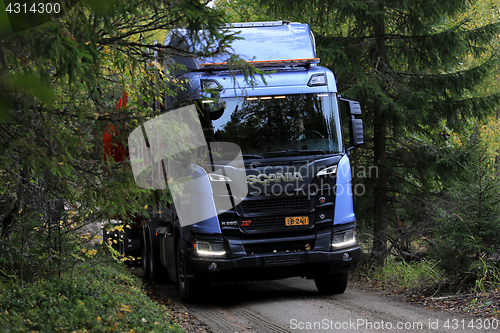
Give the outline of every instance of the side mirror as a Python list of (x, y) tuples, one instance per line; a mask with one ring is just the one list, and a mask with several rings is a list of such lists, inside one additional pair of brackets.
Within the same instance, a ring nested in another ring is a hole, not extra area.
[(217, 103), (213, 103), (205, 104), (204, 111), (208, 112), (210, 120), (216, 120), (220, 118), (223, 114), (225, 110), (226, 106), (226, 102), (215, 102)]
[(340, 102), (341, 101), (348, 103), (349, 107), (350, 120), (349, 121), (350, 141), (351, 147), (347, 150), (349, 151), (360, 146), (364, 143), (363, 128), (363, 124), (362, 119), (356, 119), (354, 115), (361, 115), (361, 107), (359, 102), (351, 100), (345, 99), (340, 98)]
[(350, 124), (351, 144), (354, 148), (356, 148), (360, 146), (364, 143), (363, 128), (363, 123), (361, 119), (355, 119), (354, 116), (351, 116)]
[(213, 100), (196, 100), (195, 103), (197, 106), (199, 111), (201, 111), (203, 115), (206, 119), (215, 120), (219, 119), (223, 114), (225, 110), (226, 106), (226, 103), (217, 99), (215, 101)]

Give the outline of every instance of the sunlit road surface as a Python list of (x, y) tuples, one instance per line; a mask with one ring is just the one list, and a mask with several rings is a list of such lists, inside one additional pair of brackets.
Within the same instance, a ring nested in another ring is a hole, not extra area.
[[(350, 288), (343, 295), (323, 296), (318, 294), (313, 281), (300, 278), (292, 278), (283, 280), (216, 284), (204, 293), (201, 301), (197, 304), (186, 303), (181, 300), (174, 284), (162, 285), (161, 288), (176, 302), (182, 303), (190, 313), (206, 324), (216, 333), (255, 332), (261, 333), (308, 332), (474, 332), (500, 332), (500, 323), (492, 318), (488, 321), (463, 317), (423, 307), (409, 303), (405, 303), (388, 296), (382, 296), (373, 292), (366, 292)], [(487, 324), (490, 329), (484, 329)]]

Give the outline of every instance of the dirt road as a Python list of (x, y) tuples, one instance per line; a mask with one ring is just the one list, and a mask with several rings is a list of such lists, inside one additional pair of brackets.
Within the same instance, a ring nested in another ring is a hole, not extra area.
[(201, 304), (190, 304), (182, 302), (174, 284), (159, 286), (172, 301), (183, 305), (187, 311), (209, 326), (214, 333), (256, 332), (260, 333), (311, 332), (480, 332), (500, 332), (500, 323), (497, 319), (489, 320), (462, 317), (403, 302), (392, 297), (382, 296), (374, 292), (367, 292), (354, 287), (348, 288), (344, 295), (320, 296), (317, 292), (313, 281), (300, 278), (294, 278), (285, 280), (219, 284), (215, 284), (205, 294)]

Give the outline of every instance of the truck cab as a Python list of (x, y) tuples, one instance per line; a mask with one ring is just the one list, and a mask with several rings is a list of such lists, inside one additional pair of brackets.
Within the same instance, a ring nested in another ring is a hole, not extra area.
[[(265, 75), (249, 83), (246, 74), (231, 69), (226, 57), (217, 56), (209, 59), (174, 56), (167, 60), (185, 66), (175, 77), (187, 84), (177, 96), (164, 98), (165, 108), (171, 110), (196, 110), (204, 141), (197, 146), (205, 147), (210, 158), (203, 163), (190, 162), (183, 170), (191, 179), (171, 203), (161, 206), (162, 215), (144, 222), (141, 239), (143, 269), (147, 277), (158, 281), (167, 277), (177, 283), (182, 297), (189, 302), (196, 299), (211, 282), (271, 279), (299, 276), (314, 279), (320, 294), (336, 294), (345, 292), (348, 280), (348, 272), (355, 269), (360, 259), (360, 248), (357, 241), (351, 182), (350, 150), (363, 144), (362, 120), (355, 117), (362, 113), (358, 102), (339, 99), (334, 73), (319, 65), (313, 35), (308, 25), (281, 21), (232, 24), (229, 28), (243, 38), (232, 43), (232, 52), (264, 71)], [(190, 44), (185, 31), (176, 30), (169, 33), (163, 44), (177, 49), (196, 47)], [(339, 102), (347, 104), (350, 140), (344, 140)], [(163, 169), (174, 170), (181, 163), (172, 158), (163, 162)], [(163, 180), (170, 185), (167, 175)]]

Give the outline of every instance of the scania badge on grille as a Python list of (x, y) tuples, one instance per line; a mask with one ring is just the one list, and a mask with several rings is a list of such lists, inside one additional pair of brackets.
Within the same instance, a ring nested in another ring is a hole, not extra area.
[(302, 175), (298, 172), (287, 172), (285, 173), (272, 173), (268, 174), (248, 175), (246, 178), (248, 184), (256, 184), (254, 183), (267, 184), (273, 182), (277, 183), (282, 182), (303, 181)]

